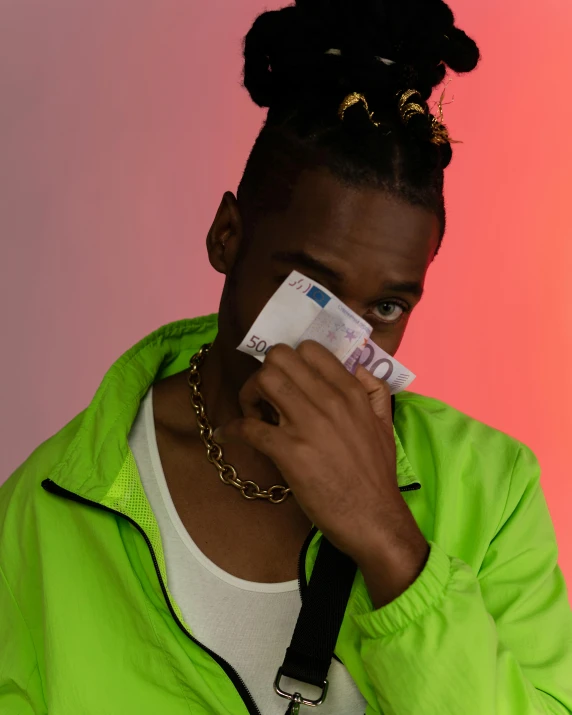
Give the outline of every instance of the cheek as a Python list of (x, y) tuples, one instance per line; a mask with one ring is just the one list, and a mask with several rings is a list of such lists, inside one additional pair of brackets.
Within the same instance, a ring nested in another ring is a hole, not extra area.
[(278, 287), (273, 281), (271, 276), (267, 270), (262, 270), (248, 261), (244, 261), (235, 267), (228, 278), (228, 289), (225, 299), (227, 311), (232, 323), (231, 328), (234, 334), (241, 340)]
[(402, 342), (409, 318), (409, 316), (398, 323), (397, 325), (391, 326), (375, 328), (371, 335), (371, 339), (388, 354), (394, 356)]

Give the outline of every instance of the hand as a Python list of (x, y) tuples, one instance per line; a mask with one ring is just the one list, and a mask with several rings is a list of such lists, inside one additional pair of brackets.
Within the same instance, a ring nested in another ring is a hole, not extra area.
[[(304, 341), (296, 350), (280, 343), (270, 350), (262, 366), (243, 386), (239, 397), (244, 416), (216, 429), (215, 439), (224, 442), (238, 439), (268, 456), (279, 469), (306, 515), (327, 537), (333, 544), (359, 562), (372, 564), (372, 552), (380, 556), (397, 542), (404, 544), (409, 537), (418, 545), (423, 538), (399, 490), (396, 474), (396, 451), (392, 425), (390, 392), (387, 384), (359, 367), (355, 377), (324, 347), (313, 341)], [(269, 403), (278, 415), (278, 425), (269, 424), (262, 419), (261, 400)], [(388, 552), (384, 562), (395, 560), (395, 553)]]

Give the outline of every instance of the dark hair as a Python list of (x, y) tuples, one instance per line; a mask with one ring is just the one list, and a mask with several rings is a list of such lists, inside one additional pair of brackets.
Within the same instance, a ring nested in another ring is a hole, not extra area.
[[(298, 0), (294, 5), (259, 15), (244, 40), (244, 85), (257, 105), (269, 108), (267, 118), (250, 154), (238, 191), (238, 203), (245, 214), (256, 216), (256, 212), (286, 208), (294, 182), (303, 170), (324, 167), (349, 186), (375, 186), (412, 204), (424, 206), (434, 212), (441, 222), (441, 239), (445, 229), (445, 211), (443, 195), (443, 171), (452, 158), (451, 143), (433, 144), (431, 118), (427, 102), (434, 88), (443, 81), (448, 67), (458, 73), (474, 70), (480, 58), (477, 44), (455, 25), (453, 13), (443, 0)], [(421, 95), (411, 98), (424, 106), (426, 114), (417, 113), (405, 124), (398, 109), (398, 92), (414, 88)], [(363, 93), (378, 127), (373, 124), (362, 102), (348, 108), (342, 121), (338, 115), (339, 104), (351, 92)]]

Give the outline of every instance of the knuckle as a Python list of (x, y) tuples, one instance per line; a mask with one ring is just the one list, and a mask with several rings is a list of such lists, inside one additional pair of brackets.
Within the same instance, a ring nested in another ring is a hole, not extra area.
[(297, 462), (306, 463), (311, 460), (314, 456), (308, 443), (305, 439), (299, 436), (292, 436), (288, 445), (288, 453), (291, 459)]
[(277, 389), (280, 394), (287, 395), (291, 395), (295, 393), (297, 389), (292, 381), (288, 377), (284, 376), (282, 380), (276, 384)]
[(234, 426), (234, 434), (237, 438), (242, 439), (249, 433), (249, 429), (247, 423), (243, 420), (239, 420)]
[(256, 380), (259, 386), (264, 390), (271, 389), (275, 385), (279, 379), (279, 374), (271, 365), (267, 366), (263, 365), (258, 372)]
[(336, 392), (331, 392), (323, 401), (323, 406), (326, 413), (328, 415), (335, 420), (337, 420), (343, 417), (347, 414), (347, 405), (345, 400), (343, 394)]

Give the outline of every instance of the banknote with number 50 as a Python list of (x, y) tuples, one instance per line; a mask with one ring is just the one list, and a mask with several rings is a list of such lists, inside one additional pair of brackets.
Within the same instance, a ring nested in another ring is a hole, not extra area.
[(393, 395), (409, 387), (416, 377), (412, 372), (370, 340), (372, 327), (327, 289), (297, 271), (293, 271), (272, 296), (237, 349), (253, 356), (262, 362), (270, 347), (278, 343), (284, 343), (295, 348), (302, 342), (309, 339), (317, 341), (333, 353), (344, 365), (349, 372), (354, 372), (359, 363), (377, 377), (387, 382)]

